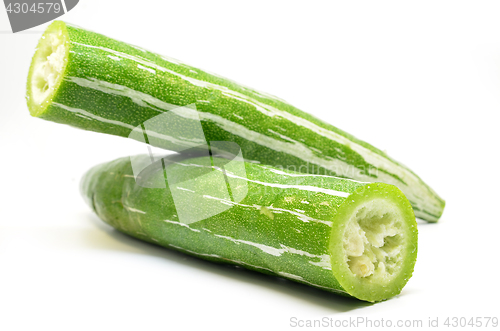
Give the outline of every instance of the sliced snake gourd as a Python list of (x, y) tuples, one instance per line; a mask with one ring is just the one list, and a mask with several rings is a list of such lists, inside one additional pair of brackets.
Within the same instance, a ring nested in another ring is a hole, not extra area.
[[(32, 116), (92, 131), (127, 137), (138, 127), (149, 121), (153, 125), (144, 129), (157, 138), (146, 142), (158, 147), (178, 151), (192, 147), (199, 143), (199, 137), (189, 137), (189, 130), (175, 125), (178, 121), (191, 116), (190, 109), (194, 109), (201, 123), (205, 141), (231, 141), (240, 145), (245, 159), (309, 174), (324, 174), (370, 182), (382, 182), (394, 185), (401, 189), (410, 201), (417, 217), (430, 221), (437, 221), (443, 212), (445, 202), (413, 172), (378, 149), (296, 108), (282, 100), (180, 62), (60, 21), (55, 21), (47, 29), (39, 43), (30, 68), (27, 85), (27, 103)], [(165, 113), (171, 114), (168, 131), (163, 125), (154, 125), (155, 117)]]
[(321, 175), (309, 175), (242, 161), (243, 169), (238, 169), (224, 158), (170, 156), (153, 163), (140, 172), (135, 171), (133, 164), (149, 164), (149, 154), (120, 159), (97, 166), (88, 171), (81, 183), (82, 194), (88, 204), (102, 220), (120, 231), (145, 241), (184, 252), (208, 260), (239, 265), (257, 271), (282, 277), (329, 291), (371, 302), (385, 300), (399, 293), (412, 275), (417, 253), (417, 230), (415, 218), (410, 204), (402, 192), (395, 186), (383, 183), (363, 183), (351, 180)]

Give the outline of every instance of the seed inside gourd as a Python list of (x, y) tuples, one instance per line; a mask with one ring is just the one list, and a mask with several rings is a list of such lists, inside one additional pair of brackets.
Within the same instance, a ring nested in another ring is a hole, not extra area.
[(356, 277), (367, 278), (380, 278), (389, 279), (396, 274), (403, 262), (402, 255), (404, 247), (402, 224), (402, 218), (396, 207), (389, 202), (381, 199), (375, 199), (361, 205), (354, 211), (345, 228), (343, 245), (345, 253), (345, 260), (350, 270)]
[(65, 46), (65, 39), (61, 30), (58, 29), (44, 35), (35, 55), (36, 59), (31, 80), (31, 88), (33, 101), (38, 104), (40, 104), (48, 98), (54, 90), (59, 80), (64, 68), (67, 49)]

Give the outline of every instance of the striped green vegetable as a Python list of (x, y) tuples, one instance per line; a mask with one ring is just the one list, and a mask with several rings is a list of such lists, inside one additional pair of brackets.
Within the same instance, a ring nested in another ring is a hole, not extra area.
[[(133, 165), (151, 163), (149, 154), (120, 159), (94, 167), (82, 178), (81, 191), (86, 201), (101, 219), (120, 231), (148, 242), (178, 250), (208, 260), (239, 265), (257, 271), (286, 278), (336, 293), (372, 302), (383, 300), (398, 294), (412, 275), (417, 253), (417, 228), (414, 214), (408, 200), (397, 187), (382, 183), (364, 183), (330, 176), (303, 174), (257, 164), (242, 162), (243, 172), (235, 171), (228, 160), (217, 157), (204, 157), (188, 158), (182, 155), (169, 156), (146, 167), (139, 174), (134, 173)], [(194, 216), (198, 219), (181, 216), (187, 212)], [(218, 210), (215, 214), (207, 216), (206, 211)]]
[[(445, 202), (413, 172), (378, 149), (292, 106), (279, 98), (257, 91), (158, 54), (55, 20), (47, 29), (40, 41), (32, 62), (27, 83), (27, 102), (31, 114), (36, 117), (93, 131), (127, 137), (131, 136), (135, 129), (149, 121), (148, 135), (157, 137), (146, 142), (152, 145), (176, 151), (190, 148), (199, 143), (199, 138), (182, 124), (184, 119), (192, 118), (192, 108), (201, 122), (204, 138), (208, 141), (231, 141), (240, 145), (245, 159), (310, 174), (324, 174), (370, 182), (384, 182), (399, 187), (409, 199), (417, 217), (430, 221), (437, 221), (443, 212)], [(155, 120), (160, 114), (170, 114), (168, 128)], [(142, 140), (142, 134), (131, 138)]]

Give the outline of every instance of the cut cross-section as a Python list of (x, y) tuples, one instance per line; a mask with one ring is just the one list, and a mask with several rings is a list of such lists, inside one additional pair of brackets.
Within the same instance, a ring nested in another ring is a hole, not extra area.
[(31, 105), (30, 109), (36, 113), (42, 111), (52, 98), (60, 83), (63, 76), (64, 70), (68, 61), (68, 39), (66, 31), (62, 25), (54, 24), (46, 31), (40, 40), (33, 58), (28, 79), (27, 94), (28, 101)]
[(344, 247), (346, 255), (346, 260), (352, 273), (359, 277), (365, 278), (370, 277), (375, 278), (379, 278), (379, 281), (389, 280), (399, 270), (401, 263), (401, 251), (405, 249), (404, 245), (401, 215), (393, 205), (382, 199), (375, 199), (359, 206), (348, 222), (346, 227), (344, 239)]

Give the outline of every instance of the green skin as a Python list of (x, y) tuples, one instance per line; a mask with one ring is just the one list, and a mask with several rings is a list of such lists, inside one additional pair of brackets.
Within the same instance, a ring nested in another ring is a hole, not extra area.
[[(334, 177), (305, 175), (294, 172), (276, 172), (276, 168), (244, 162), (246, 178), (233, 183), (233, 188), (243, 183), (248, 184), (248, 194), (238, 203), (210, 199), (214, 204), (223, 203), (229, 206), (225, 211), (194, 223), (181, 225), (171, 191), (181, 184), (171, 185), (167, 188), (147, 188), (134, 179), (131, 162), (149, 162), (149, 155), (140, 155), (120, 159), (94, 167), (82, 178), (81, 191), (87, 203), (101, 219), (120, 231), (145, 241), (184, 252), (208, 260), (239, 265), (249, 269), (286, 278), (339, 294), (373, 302), (384, 300), (400, 293), (412, 274), (417, 255), (417, 230), (415, 218), (410, 204), (401, 191), (394, 186), (382, 183), (363, 183)], [(357, 205), (375, 198), (381, 198), (394, 204), (402, 214), (404, 248), (401, 253), (403, 262), (399, 271), (390, 282), (382, 284), (355, 276), (348, 267), (342, 241), (346, 222)], [(181, 183), (188, 178), (196, 178), (196, 188), (192, 190), (200, 196), (220, 197), (225, 186), (215, 185), (213, 179), (205, 176), (208, 172), (218, 172), (212, 167), (200, 167), (195, 165), (206, 164), (206, 157), (188, 159), (184, 156), (171, 156), (164, 159), (170, 177), (168, 182)], [(148, 167), (136, 177), (151, 184), (165, 183), (167, 171), (162, 168)], [(333, 190), (343, 193), (345, 197), (314, 191), (311, 187)]]
[[(65, 46), (68, 51), (63, 72), (49, 97), (39, 105), (33, 101), (31, 82), (33, 71), (32, 63), (27, 86), (27, 102), (32, 116), (96, 132), (128, 137), (134, 128), (159, 115), (177, 107), (190, 105), (197, 108), (206, 141), (233, 141), (241, 147), (244, 159), (311, 174), (324, 174), (370, 182), (382, 182), (398, 186), (409, 199), (417, 217), (433, 222), (437, 221), (443, 212), (445, 202), (413, 172), (378, 149), (294, 107), (280, 99), (246, 87), (232, 81), (128, 44), (56, 20), (45, 33), (61, 30), (65, 39)], [(156, 140), (148, 142), (152, 145), (176, 151), (193, 147), (185, 136), (190, 132), (181, 129), (182, 134), (174, 134), (176, 142)], [(174, 117), (171, 121), (175, 127), (176, 121)]]

